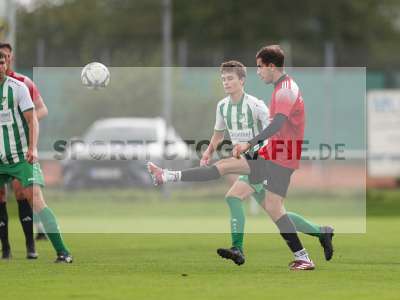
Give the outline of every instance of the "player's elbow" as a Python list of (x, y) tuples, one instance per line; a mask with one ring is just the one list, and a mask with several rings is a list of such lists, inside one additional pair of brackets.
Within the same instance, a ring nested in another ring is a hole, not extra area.
[(47, 116), (48, 114), (48, 110), (46, 106), (41, 107), (38, 111), (37, 109), (36, 115), (37, 113), (37, 117), (39, 120)]
[(45, 105), (43, 108), (43, 110), (42, 117), (46, 117), (48, 114), (48, 109)]

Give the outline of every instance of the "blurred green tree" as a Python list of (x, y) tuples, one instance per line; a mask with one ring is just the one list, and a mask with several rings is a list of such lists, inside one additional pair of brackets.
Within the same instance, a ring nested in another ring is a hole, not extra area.
[[(264, 44), (285, 42), (290, 43), (292, 50), (292, 64), (299, 66), (322, 66), (324, 61), (324, 47), (326, 40), (335, 44), (336, 62), (337, 66), (361, 66), (366, 65), (371, 68), (400, 67), (400, 61), (393, 57), (400, 45), (400, 0), (372, 0), (358, 1), (336, 0), (271, 1), (193, 0), (173, 0), (173, 29), (175, 62), (177, 60), (179, 45), (183, 40), (187, 47), (187, 63), (191, 66), (209, 66), (218, 64), (222, 59), (233, 58), (241, 59), (248, 64), (253, 64), (255, 51)], [(36, 0), (33, 10), (21, 8), (18, 15), (18, 66), (31, 66), (38, 63), (46, 65), (79, 65), (98, 59), (115, 66), (134, 65), (149, 65), (156, 66), (161, 64), (161, 0), (86, 0), (82, 1), (72, 0), (57, 1), (45, 0)]]

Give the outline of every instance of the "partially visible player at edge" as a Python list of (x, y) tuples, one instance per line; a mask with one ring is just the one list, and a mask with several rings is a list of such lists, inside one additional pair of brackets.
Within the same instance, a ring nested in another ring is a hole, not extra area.
[[(301, 157), (302, 144), (304, 135), (305, 117), (304, 103), (299, 88), (293, 79), (284, 72), (284, 54), (279, 45), (271, 45), (263, 48), (256, 54), (257, 72), (261, 79), (267, 84), (274, 83), (274, 89), (270, 103), (271, 123), (258, 135), (246, 143), (235, 144), (232, 153), (234, 157), (220, 160), (211, 167), (199, 167), (181, 171), (173, 171), (162, 169), (149, 161), (148, 169), (156, 185), (168, 182), (187, 181), (204, 181), (215, 180), (227, 174), (234, 174), (249, 175), (249, 181), (253, 184), (262, 182), (268, 192), (263, 203), (264, 207), (279, 230), (282, 237), (295, 257), (289, 265), (290, 270), (314, 270), (315, 266), (299, 239), (295, 226), (287, 214), (283, 203), (286, 196), (292, 173), (298, 168)], [(251, 149), (267, 140), (266, 145), (252, 155)]]
[[(202, 156), (200, 164), (204, 166), (209, 164), (214, 152), (224, 139), (224, 131), (228, 132), (233, 145), (242, 142), (246, 142), (254, 138), (257, 134), (269, 124), (269, 110), (262, 100), (260, 100), (244, 91), (244, 87), (247, 73), (246, 68), (241, 62), (235, 61), (228, 61), (221, 64), (220, 69), (221, 77), (224, 90), (228, 96), (219, 101), (217, 105), (214, 132), (210, 140), (210, 144)], [(259, 204), (264, 207), (263, 202), (265, 198), (265, 190), (262, 183), (256, 184), (251, 184), (247, 175), (243, 175), (239, 176), (230, 174), (227, 177), (231, 187), (225, 196), (225, 199), (229, 207), (231, 215), (231, 230), (232, 248), (220, 248), (216, 251), (221, 257), (230, 259), (238, 265), (242, 265), (245, 261), (243, 247), (245, 220), (245, 215), (242, 202), (247, 198), (251, 196)], [(323, 247), (326, 260), (330, 260), (333, 254), (332, 235), (333, 229), (328, 226), (320, 226), (315, 224), (298, 214), (291, 212), (286, 212), (295, 225), (297, 230), (306, 234), (313, 236), (318, 237), (322, 247)]]
[[(33, 221), (37, 219), (33, 216), (31, 207), (22, 192), (22, 187), (18, 180), (12, 180), (12, 186), (18, 205), (19, 219), (24, 233), (28, 259), (36, 259), (38, 256), (35, 250), (35, 244), (33, 236)], [(4, 53), (6, 57), (7, 68), (6, 75), (22, 82), (27, 86), (36, 110), (38, 120), (40, 120), (49, 114), (47, 108), (36, 86), (30, 78), (24, 75), (17, 73), (12, 70), (12, 60), (13, 62), (12, 46), (8, 43), (0, 42), (0, 51)], [(8, 215), (6, 205), (7, 197), (6, 186), (0, 186), (0, 238), (2, 245), (2, 258), (7, 259), (11, 258), (11, 249), (8, 237)], [(40, 233), (41, 225), (39, 222), (37, 226), (39, 232), (38, 237), (43, 239), (43, 233)]]
[[(11, 45), (8, 43), (0, 43), (0, 51), (6, 52), (6, 59), (8, 67), (7, 71), (7, 75), (16, 79), (23, 82), (28, 88), (30, 95), (35, 106), (37, 117), (39, 121), (48, 115), (48, 110), (38, 89), (35, 83), (28, 77), (22, 74), (16, 72), (12, 69), (12, 65), (14, 58)], [(33, 221), (36, 226), (37, 235), (36, 236), (36, 240), (43, 240), (47, 239), (42, 225), (39, 221), (36, 215), (33, 215)], [(17, 201), (21, 200), (23, 203), (23, 196), (21, 192), (22, 191), (22, 187), (17, 180), (13, 180), (12, 187)]]
[(23, 193), (33, 210), (38, 216), (57, 254), (56, 263), (72, 263), (72, 257), (63, 240), (60, 231), (55, 215), (50, 208), (48, 208), (44, 200), (41, 188), (44, 184), (44, 179), (38, 161), (37, 145), (39, 134), (39, 128), (34, 105), (25, 84), (17, 80), (6, 75), (7, 66), (5, 54), (0, 51), (0, 93), (1, 97), (0, 108), (0, 186), (14, 179), (19, 180), (23, 188)]

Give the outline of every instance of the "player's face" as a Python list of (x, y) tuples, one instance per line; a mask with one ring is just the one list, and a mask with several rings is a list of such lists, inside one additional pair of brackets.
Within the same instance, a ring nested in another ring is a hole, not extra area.
[(238, 75), (234, 72), (223, 72), (221, 76), (223, 87), (226, 94), (234, 94), (242, 90), (243, 88), (244, 83), (244, 79), (240, 79)]
[(6, 73), (7, 67), (6, 59), (4, 58), (0, 58), (0, 80), (2, 81), (4, 78)]
[(269, 65), (268, 66), (262, 62), (261, 58), (257, 58), (257, 62), (256, 60), (257, 66), (257, 73), (261, 79), (262, 80), (267, 84), (269, 84), (273, 82), (273, 66)]
[(12, 55), (11, 51), (6, 47), (2, 48), (1, 47), (0, 51), (4, 54), (6, 58), (5, 58), (7, 66), (10, 66), (11, 65)]

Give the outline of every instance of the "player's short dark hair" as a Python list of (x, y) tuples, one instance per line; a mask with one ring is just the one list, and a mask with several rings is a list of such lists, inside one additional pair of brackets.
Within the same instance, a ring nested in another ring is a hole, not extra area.
[(284, 52), (280, 45), (270, 45), (262, 48), (258, 51), (256, 55), (256, 59), (261, 59), (262, 62), (267, 65), (272, 63), (273, 64), (277, 67), (283, 67), (284, 63)]
[(12, 47), (10, 43), (2, 42), (0, 42), (0, 49), (7, 48), (11, 51), (12, 51)]
[(241, 62), (233, 60), (230, 61), (227, 61), (222, 63), (220, 67), (220, 71), (221, 73), (226, 72), (232, 72), (237, 74), (240, 80), (246, 77), (247, 73), (246, 67)]

